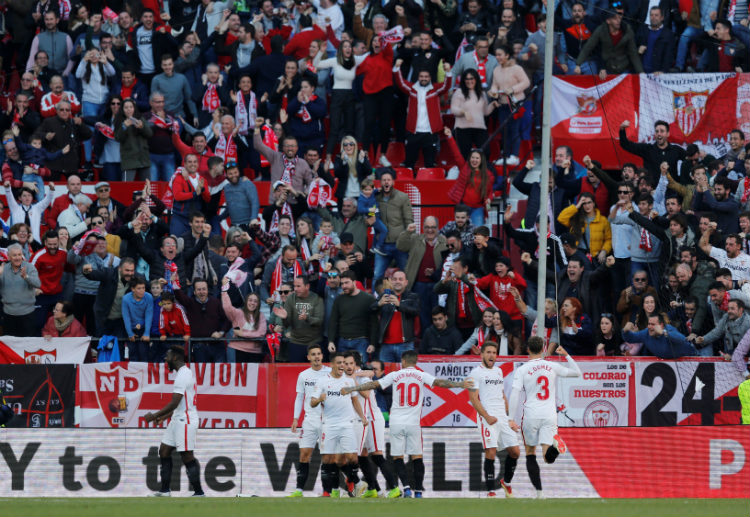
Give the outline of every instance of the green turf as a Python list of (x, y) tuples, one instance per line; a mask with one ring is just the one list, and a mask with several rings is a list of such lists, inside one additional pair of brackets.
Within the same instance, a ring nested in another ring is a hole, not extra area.
[(385, 517), (411, 517), (449, 515), (453, 517), (490, 516), (555, 517), (559, 516), (584, 517), (590, 516), (677, 517), (747, 517), (750, 513), (750, 500), (700, 499), (551, 499), (540, 501), (528, 499), (498, 500), (479, 499), (365, 500), (305, 498), (292, 500), (279, 498), (208, 498), (202, 499), (180, 498), (161, 499), (141, 498), (85, 498), (11, 499), (0, 499), (0, 513), (3, 517), (26, 516), (54, 517), (119, 516), (195, 517), (200, 516), (223, 517), (277, 516), (332, 517), (340, 516), (355, 517), (374, 515)]

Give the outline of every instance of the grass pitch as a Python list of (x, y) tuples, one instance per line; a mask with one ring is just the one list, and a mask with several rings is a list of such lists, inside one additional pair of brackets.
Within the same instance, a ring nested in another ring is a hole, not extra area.
[(747, 517), (750, 513), (750, 499), (549, 499), (540, 501), (529, 499), (425, 499), (421, 500), (347, 499), (334, 500), (308, 497), (300, 499), (270, 498), (206, 498), (202, 499), (174, 497), (170, 498), (5, 498), (0, 500), (1, 516), (78, 517), (96, 516), (119, 517), (198, 517), (202, 516), (223, 517), (277, 516), (282, 517), (344, 517), (377, 515), (384, 517), (450, 516), (454, 517), (489, 516), (494, 515), (532, 517), (586, 517), (590, 516), (635, 517)]

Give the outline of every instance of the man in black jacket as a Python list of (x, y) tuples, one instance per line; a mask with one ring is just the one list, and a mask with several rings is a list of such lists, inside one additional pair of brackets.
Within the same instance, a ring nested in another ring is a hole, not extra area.
[(584, 312), (593, 318), (598, 316), (603, 311), (603, 289), (608, 273), (608, 268), (614, 265), (614, 257), (610, 256), (606, 262), (593, 271), (585, 271), (582, 259), (575, 257), (569, 260), (567, 269), (559, 273), (557, 285), (558, 286), (557, 299), (560, 304), (567, 297), (577, 298), (582, 304)]
[[(135, 259), (137, 269), (144, 277), (148, 267), (148, 263), (143, 258), (136, 244), (135, 240), (141, 240), (144, 247), (155, 251), (159, 249), (162, 237), (169, 234), (169, 230), (166, 224), (151, 213), (150, 208), (143, 202), (136, 210), (132, 221), (120, 227), (117, 233), (127, 244), (124, 256)], [(128, 210), (126, 210), (126, 219)]]
[(474, 229), (474, 245), (466, 249), (466, 256), (468, 260), (469, 271), (479, 276), (484, 276), (493, 273), (496, 261), (502, 256), (501, 246), (498, 240), (490, 237), (489, 229), (485, 226), (480, 226)]
[(34, 133), (35, 137), (42, 138), (46, 151), (55, 152), (70, 146), (70, 151), (51, 161), (46, 162), (45, 166), (52, 170), (52, 180), (58, 180), (61, 174), (67, 176), (77, 173), (80, 162), (79, 150), (80, 144), (89, 139), (93, 136), (92, 130), (85, 124), (80, 117), (72, 117), (71, 104), (66, 100), (62, 100), (56, 104), (56, 115), (46, 118), (38, 127)]
[(657, 120), (654, 124), (654, 143), (639, 143), (630, 141), (627, 136), (626, 129), (631, 126), (630, 120), (625, 119), (620, 125), (619, 136), (620, 145), (624, 150), (641, 157), (644, 162), (644, 166), (652, 175), (656, 175), (660, 169), (661, 162), (667, 162), (670, 171), (678, 171), (677, 162), (685, 159), (686, 155), (685, 150), (679, 146), (668, 142), (670, 129), (668, 123), (662, 120)]
[(212, 362), (217, 363), (226, 362), (226, 344), (222, 342), (207, 341), (201, 342), (199, 338), (222, 338), (227, 331), (231, 328), (231, 324), (226, 317), (222, 307), (222, 302), (216, 297), (209, 296), (209, 287), (205, 279), (196, 279), (193, 284), (194, 296), (188, 296), (184, 289), (174, 288), (175, 297), (185, 310), (191, 329), (191, 356), (193, 361), (200, 363)]
[(675, 57), (675, 47), (676, 39), (674, 33), (664, 24), (664, 14), (659, 6), (653, 6), (649, 12), (649, 25), (642, 24), (636, 33), (636, 42), (645, 73), (668, 72), (673, 65)]
[(126, 257), (121, 260), (119, 267), (115, 268), (93, 269), (92, 264), (85, 264), (81, 270), (88, 279), (98, 281), (99, 285), (94, 305), (94, 313), (96, 320), (97, 335), (113, 335), (120, 338), (126, 337), (125, 329), (122, 316), (122, 297), (130, 291), (130, 282), (135, 274), (135, 260)]
[(405, 272), (398, 270), (391, 277), (391, 289), (384, 289), (379, 299), (371, 306), (371, 310), (378, 313), (379, 318), (378, 339), (380, 346), (380, 361), (400, 363), (402, 353), (408, 350), (414, 350), (414, 323), (419, 314), (419, 300), (416, 294), (404, 291), (408, 283)]
[(158, 66), (164, 54), (169, 54), (176, 58), (178, 44), (177, 40), (167, 31), (165, 26), (156, 28), (153, 9), (145, 8), (141, 16), (141, 23), (130, 32), (130, 45), (132, 49), (127, 53), (131, 64), (138, 72), (138, 78), (150, 87), (151, 81), (159, 71)]
[(424, 331), (422, 340), (420, 344), (420, 354), (445, 355), (451, 355), (455, 353), (464, 341), (459, 331), (453, 326), (448, 325), (447, 313), (443, 307), (436, 306), (431, 309), (432, 325)]

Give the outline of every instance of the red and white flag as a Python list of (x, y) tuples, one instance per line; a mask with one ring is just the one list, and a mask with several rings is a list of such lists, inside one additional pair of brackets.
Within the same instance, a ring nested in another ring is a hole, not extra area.
[(39, 337), (27, 337), (1, 336), (0, 341), (0, 364), (80, 364), (84, 361), (90, 342), (90, 337), (71, 337), (46, 339)]

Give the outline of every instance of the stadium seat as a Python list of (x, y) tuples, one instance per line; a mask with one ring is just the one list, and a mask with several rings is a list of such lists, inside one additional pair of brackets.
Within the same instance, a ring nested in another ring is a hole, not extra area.
[(417, 170), (416, 180), (441, 180), (445, 179), (445, 172), (443, 168), (421, 168)]
[(392, 166), (396, 167), (400, 166), (403, 162), (405, 158), (405, 148), (404, 143), (400, 142), (390, 142), (388, 148), (386, 152), (386, 157)]
[(395, 170), (397, 175), (396, 180), (414, 180), (414, 173), (412, 169), (404, 167), (394, 167), (393, 169)]

